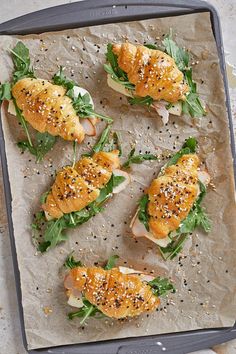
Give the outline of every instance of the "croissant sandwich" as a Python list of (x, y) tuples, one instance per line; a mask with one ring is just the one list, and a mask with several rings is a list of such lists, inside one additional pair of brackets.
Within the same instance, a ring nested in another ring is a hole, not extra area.
[[(29, 50), (22, 42), (18, 42), (11, 52), (14, 65), (13, 79), (13, 83), (5, 83), (0, 86), (1, 92), (5, 93), (0, 96), (0, 101), (9, 100), (8, 111), (11, 114), (16, 115), (20, 123), (26, 134), (27, 140), (19, 142), (17, 144), (23, 151), (27, 150), (36, 156), (37, 162), (41, 160), (46, 153), (51, 149), (55, 142), (55, 137), (59, 136), (66, 140), (81, 143), (84, 139), (86, 135), (92, 136), (96, 135), (96, 131), (95, 126), (99, 118), (107, 121), (111, 123), (112, 119), (94, 111), (94, 104), (91, 96), (88, 91), (78, 85), (64, 76), (62, 67), (59, 72), (53, 76), (52, 81), (36, 78), (34, 71), (30, 64)], [(32, 139), (28, 128), (28, 123), (37, 131), (36, 136)]]
[(41, 252), (45, 252), (50, 248), (54, 247), (59, 243), (67, 239), (64, 229), (73, 228), (84, 223), (103, 210), (105, 202), (114, 194), (118, 193), (125, 189), (130, 182), (130, 177), (128, 173), (120, 169), (120, 165), (119, 150), (103, 151), (104, 136), (110, 131), (109, 125), (103, 132), (99, 141), (93, 148), (92, 153), (86, 155), (72, 165), (63, 167), (57, 174), (54, 183), (49, 191), (43, 194), (40, 200), (42, 204), (42, 210), (34, 215), (34, 223), (32, 224), (33, 232), (33, 240), (35, 244)]
[(113, 193), (119, 192), (126, 187), (129, 182), (129, 175), (124, 171), (120, 170), (119, 151), (115, 150), (111, 152), (107, 152), (101, 151), (95, 154), (91, 157), (83, 157), (76, 163), (74, 167), (67, 166), (58, 172), (54, 183), (49, 193), (46, 198), (46, 202), (41, 206), (49, 219), (56, 218), (60, 218), (65, 214), (73, 212), (77, 212), (84, 208), (99, 198), (100, 192), (109, 182), (113, 178), (118, 178), (118, 181), (122, 180), (122, 183), (113, 188)]
[[(155, 109), (162, 118), (163, 122), (167, 124), (169, 113), (181, 115), (182, 111), (193, 116), (201, 116), (205, 114), (204, 108), (202, 106), (196, 93), (196, 84), (192, 82), (192, 72), (188, 67), (189, 54), (182, 49), (178, 48), (173, 40), (169, 38), (165, 38), (163, 45), (165, 44), (165, 51), (161, 51), (153, 46), (135, 45), (128, 42), (120, 44), (108, 44), (107, 51), (107, 59), (109, 64), (104, 66), (108, 74), (108, 86), (121, 93), (129, 97), (130, 104), (140, 104), (150, 106)], [(193, 109), (194, 104), (188, 105), (193, 100), (197, 100), (198, 106)], [(175, 51), (170, 49), (170, 45), (175, 46)], [(179, 55), (176, 55), (177, 51), (179, 51)]]
[(73, 141), (80, 143), (84, 140), (85, 134), (90, 135), (96, 135), (94, 126), (96, 122), (92, 119), (80, 120), (78, 115), (74, 109), (72, 99), (66, 95), (66, 89), (62, 86), (55, 85), (46, 80), (30, 78), (23, 78), (13, 85), (12, 90), (12, 94), (16, 104), (21, 111), (25, 119), (33, 128), (42, 133), (47, 132), (54, 136), (59, 136), (66, 140)]
[[(116, 267), (109, 269), (105, 269), (98, 267), (88, 267), (80, 266), (71, 269), (64, 279), (64, 284), (68, 298), (68, 304), (74, 307), (80, 308), (79, 312), (70, 313), (68, 318), (81, 317), (85, 316), (86, 307), (91, 309), (108, 317), (118, 319), (137, 316), (145, 312), (150, 312), (156, 310), (160, 303), (159, 295), (163, 295), (170, 290), (175, 291), (168, 279), (154, 278), (153, 276), (125, 267)], [(161, 283), (162, 288), (158, 287)]]
[(151, 185), (147, 189), (145, 194), (141, 199), (139, 203), (139, 207), (131, 223), (132, 234), (136, 237), (146, 237), (160, 246), (161, 253), (164, 257), (171, 258), (176, 255), (176, 250), (179, 251), (187, 234), (192, 232), (196, 226), (201, 225), (207, 233), (210, 229), (210, 223), (207, 216), (201, 207), (200, 204), (206, 191), (206, 187), (210, 181), (209, 174), (204, 170), (200, 170), (200, 161), (193, 146), (196, 142), (193, 138), (189, 138), (180, 152), (173, 156), (169, 163), (164, 167), (158, 177), (152, 181)]

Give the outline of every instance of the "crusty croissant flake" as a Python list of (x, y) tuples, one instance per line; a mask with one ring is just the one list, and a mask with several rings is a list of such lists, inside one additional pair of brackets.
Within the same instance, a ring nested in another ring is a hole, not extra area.
[(85, 298), (107, 316), (118, 319), (121, 318), (137, 316), (144, 312), (154, 311), (159, 306), (160, 302), (159, 298), (153, 294), (151, 287), (137, 274), (123, 274), (117, 267), (110, 270), (106, 270), (96, 267), (79, 267), (71, 269), (64, 282), (68, 297), (73, 296), (76, 298), (82, 293)]
[(118, 57), (118, 64), (121, 69), (126, 72), (129, 80), (135, 87), (134, 95), (137, 96), (144, 97), (149, 96), (158, 101), (162, 100), (173, 103), (177, 102), (179, 100), (185, 100), (185, 95), (189, 90), (189, 86), (185, 83), (183, 73), (178, 68), (174, 60), (168, 55), (162, 51), (150, 49), (142, 45), (134, 45), (127, 42), (122, 44), (113, 44), (112, 50)]
[[(12, 88), (12, 94), (16, 101), (17, 106), (20, 108), (25, 119), (33, 128), (42, 133), (47, 132), (54, 136), (61, 136), (63, 139), (80, 143), (84, 140), (85, 134), (84, 123), (80, 123), (79, 118), (72, 105), (72, 100), (66, 94), (66, 90), (61, 86), (55, 85), (46, 80), (30, 78), (23, 78), (16, 83)], [(93, 127), (93, 123), (89, 124)], [(91, 133), (87, 135), (92, 135)]]

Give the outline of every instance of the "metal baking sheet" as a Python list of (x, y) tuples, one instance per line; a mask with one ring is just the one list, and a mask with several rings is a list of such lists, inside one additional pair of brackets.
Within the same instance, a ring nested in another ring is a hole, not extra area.
[[(226, 74), (222, 40), (219, 18), (215, 9), (208, 4), (202, 1), (191, 1), (191, 5), (185, 0), (172, 0), (163, 2), (159, 0), (146, 1), (144, 0), (129, 0), (125, 1), (113, 0), (89, 0), (87, 1), (53, 7), (45, 10), (39, 11), (11, 20), (0, 25), (0, 34), (5, 34), (9, 35), (18, 34), (40, 33), (54, 30), (58, 30), (109, 23), (180, 15), (203, 12), (210, 12), (213, 32), (216, 40), (225, 89), (231, 140), (232, 155), (234, 160), (234, 170), (236, 175), (235, 149), (232, 120)], [(191, 351), (208, 348), (214, 345), (236, 338), (236, 325), (233, 328), (223, 329), (193, 331), (136, 338), (132, 338), (88, 344), (72, 345), (35, 350), (30, 350), (29, 353), (75, 354), (76, 353), (90, 354), (97, 353), (118, 353), (122, 354), (161, 353), (165, 352), (174, 354), (187, 353)], [(21, 303), (21, 299), (20, 280), (15, 247), (11, 213), (11, 192), (9, 182), (5, 150), (5, 145), (3, 135), (2, 128), (0, 125), (0, 149), (6, 201), (9, 229), (18, 299), (24, 346), (27, 351), (27, 346), (24, 326), (23, 311)]]

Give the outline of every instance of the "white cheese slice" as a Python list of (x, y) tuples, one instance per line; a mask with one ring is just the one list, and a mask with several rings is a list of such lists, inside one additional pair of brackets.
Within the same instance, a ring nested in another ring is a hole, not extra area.
[(82, 294), (80, 298), (79, 296), (78, 298), (74, 296), (71, 294), (68, 300), (68, 305), (72, 306), (73, 307), (82, 308), (84, 305), (82, 299)]
[(198, 171), (198, 178), (200, 181), (201, 182), (206, 186), (210, 183), (211, 178), (209, 174), (206, 170), (202, 170)]
[(174, 115), (179, 116), (182, 114), (182, 104), (179, 100), (178, 102), (171, 104), (171, 106), (168, 110), (170, 114)]
[(113, 80), (110, 74), (108, 74), (107, 77), (107, 82), (108, 86), (119, 93), (124, 95), (128, 97), (133, 97), (133, 96), (128, 89), (125, 88), (125, 86)]
[(16, 112), (15, 107), (13, 101), (14, 100), (10, 100), (8, 103), (8, 113), (12, 114), (10, 115), (15, 115), (16, 117)]

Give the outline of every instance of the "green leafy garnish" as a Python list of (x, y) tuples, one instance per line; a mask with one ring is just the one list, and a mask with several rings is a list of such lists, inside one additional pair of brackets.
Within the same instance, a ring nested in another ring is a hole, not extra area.
[(166, 167), (176, 164), (179, 159), (184, 155), (188, 154), (195, 153), (197, 148), (197, 140), (193, 137), (189, 137), (185, 142), (181, 150), (180, 150), (170, 158), (171, 159), (167, 162)]
[(105, 317), (105, 315), (95, 306), (90, 303), (87, 299), (83, 298), (83, 307), (78, 310), (79, 311), (69, 313), (68, 315), (68, 319), (71, 320), (75, 318), (76, 317), (82, 318), (82, 321), (81, 319), (80, 324), (83, 324), (86, 320), (89, 317), (93, 317), (98, 314), (100, 315), (99, 318)]
[(21, 141), (17, 143), (17, 145), (23, 152), (27, 150), (33, 155), (36, 157), (36, 162), (38, 162), (42, 161), (46, 153), (51, 150), (54, 145), (56, 141), (56, 137), (46, 132), (44, 133), (37, 132), (36, 135), (35, 145), (32, 144), (31, 139), (27, 141)]
[(152, 97), (148, 96), (142, 97), (136, 96), (132, 98), (129, 98), (128, 100), (131, 105), (132, 105), (136, 104), (149, 106), (153, 103), (154, 99)]
[(107, 262), (104, 268), (105, 270), (109, 270), (115, 267), (116, 263), (116, 261), (119, 257), (118, 255), (114, 255), (110, 257)]
[(60, 68), (59, 72), (54, 75), (53, 78), (53, 82), (58, 85), (65, 87), (67, 91), (66, 95), (72, 99), (72, 103), (73, 107), (80, 118), (95, 117), (99, 118), (108, 122), (108, 123), (112, 123), (113, 119), (104, 115), (96, 113), (93, 108), (92, 102), (91, 101), (90, 96), (87, 92), (83, 95), (80, 94), (76, 97), (74, 93), (74, 87), (77, 86), (75, 82), (69, 79), (64, 75), (63, 71), (63, 67), (60, 66)]
[(47, 197), (50, 192), (51, 191), (47, 191), (41, 195), (40, 200), (40, 204), (44, 204), (46, 201)]
[(182, 48), (178, 47), (176, 43), (172, 40), (172, 33), (171, 33), (165, 37), (162, 43), (164, 47), (164, 51), (174, 59), (179, 69), (183, 72), (185, 79), (188, 84), (190, 91), (186, 95), (186, 99), (182, 103), (182, 109), (183, 113), (188, 114), (192, 117), (201, 117), (207, 114), (199, 98), (197, 91), (197, 87), (196, 83), (192, 80), (192, 70), (189, 66), (190, 57), (188, 52)]
[(158, 47), (156, 45), (148, 43), (149, 44), (145, 44), (144, 46), (150, 49), (158, 50)]
[(0, 106), (2, 102), (4, 100), (10, 100), (12, 99), (11, 90), (11, 84), (7, 82), (0, 85)]
[(180, 234), (179, 236), (174, 239), (173, 240), (167, 247), (159, 247), (160, 252), (163, 258), (166, 260), (170, 259), (171, 260), (176, 257), (176, 255), (182, 251), (183, 247), (184, 244), (188, 236), (188, 234)]
[(83, 96), (80, 94), (76, 97), (70, 93), (68, 91), (67, 95), (72, 99), (72, 103), (74, 108), (76, 112), (79, 116), (80, 118), (95, 117), (96, 117), (108, 122), (108, 123), (112, 123), (113, 121), (113, 119), (107, 116), (101, 114), (94, 111), (93, 106), (90, 101), (90, 95), (87, 93), (86, 92)]
[(21, 150), (23, 152), (27, 150), (33, 155), (36, 157), (36, 162), (41, 162), (47, 152), (51, 150), (54, 145), (56, 141), (56, 137), (46, 132), (44, 133), (37, 132), (35, 138), (35, 143), (32, 142), (28, 128), (28, 125), (21, 111), (18, 107), (15, 101), (15, 99), (13, 99), (14, 104), (16, 112), (16, 115), (27, 136), (27, 140), (21, 141), (17, 143), (17, 145)]
[(35, 78), (34, 72), (30, 62), (29, 50), (23, 43), (19, 41), (13, 49), (11, 50), (14, 67), (13, 80), (15, 84), (18, 80), (19, 80), (25, 77), (28, 77)]
[(118, 132), (114, 132), (113, 135), (114, 144), (116, 145), (118, 150), (119, 150), (119, 157), (122, 156), (123, 151), (122, 153), (122, 151), (121, 138), (119, 133)]
[(206, 112), (199, 98), (199, 96), (197, 92), (197, 87), (196, 83), (192, 80), (192, 69), (190, 68), (190, 69), (185, 71), (185, 78), (190, 88), (190, 92), (186, 95), (186, 97), (185, 101), (182, 101), (182, 109), (183, 113), (189, 114), (193, 117), (201, 117), (206, 115)]
[(173, 41), (172, 36), (172, 32), (170, 32), (170, 34), (166, 36), (162, 42), (162, 43), (164, 47), (165, 53), (172, 57), (175, 61), (176, 65), (178, 66), (179, 70), (183, 72), (188, 68), (189, 64), (190, 57), (188, 52), (182, 48), (178, 47), (178, 45)]
[(67, 235), (63, 232), (69, 228), (74, 228), (86, 222), (98, 213), (102, 211), (103, 209), (102, 205), (110, 198), (112, 194), (113, 188), (123, 182), (122, 176), (116, 176), (112, 175), (106, 186), (101, 189), (98, 198), (93, 202), (83, 209), (79, 211), (66, 214), (64, 214), (61, 218), (48, 221), (46, 220), (45, 216), (39, 220), (35, 220), (32, 227), (34, 231), (33, 235), (34, 239), (37, 238), (36, 232), (40, 231), (40, 234), (43, 234), (43, 241), (39, 242), (38, 249), (40, 252), (44, 252), (54, 247), (58, 244), (62, 242), (67, 240)]
[(107, 126), (103, 131), (99, 139), (95, 145), (93, 146), (92, 151), (94, 152), (98, 152), (103, 150), (105, 145), (107, 144), (109, 140), (109, 136), (111, 128), (110, 124), (109, 126), (108, 124)]
[(64, 265), (66, 268), (71, 269), (78, 267), (82, 267), (83, 266), (81, 262), (82, 261), (76, 261), (73, 256), (73, 251), (66, 259)]
[(65, 87), (67, 90), (74, 89), (72, 88), (77, 85), (76, 84), (74, 81), (69, 79), (65, 76), (63, 72), (64, 68), (61, 66), (60, 65), (59, 71), (53, 76), (52, 80), (54, 83), (54, 84)]
[(126, 162), (121, 166), (124, 168), (129, 168), (131, 164), (141, 164), (143, 161), (148, 160), (157, 160), (157, 156), (156, 156), (152, 154), (142, 154), (134, 155), (135, 151), (135, 148), (133, 148), (130, 152), (128, 156), (128, 158)]
[(157, 277), (151, 281), (150, 281), (147, 283), (151, 286), (153, 294), (157, 296), (157, 297), (161, 296), (165, 296), (168, 292), (172, 292), (173, 293), (176, 291), (174, 285), (166, 278)]
[(139, 204), (139, 206), (138, 217), (140, 221), (144, 224), (146, 229), (149, 231), (149, 224), (148, 222), (149, 218), (147, 210), (147, 206), (148, 206), (149, 199), (147, 194), (146, 194), (140, 199)]

